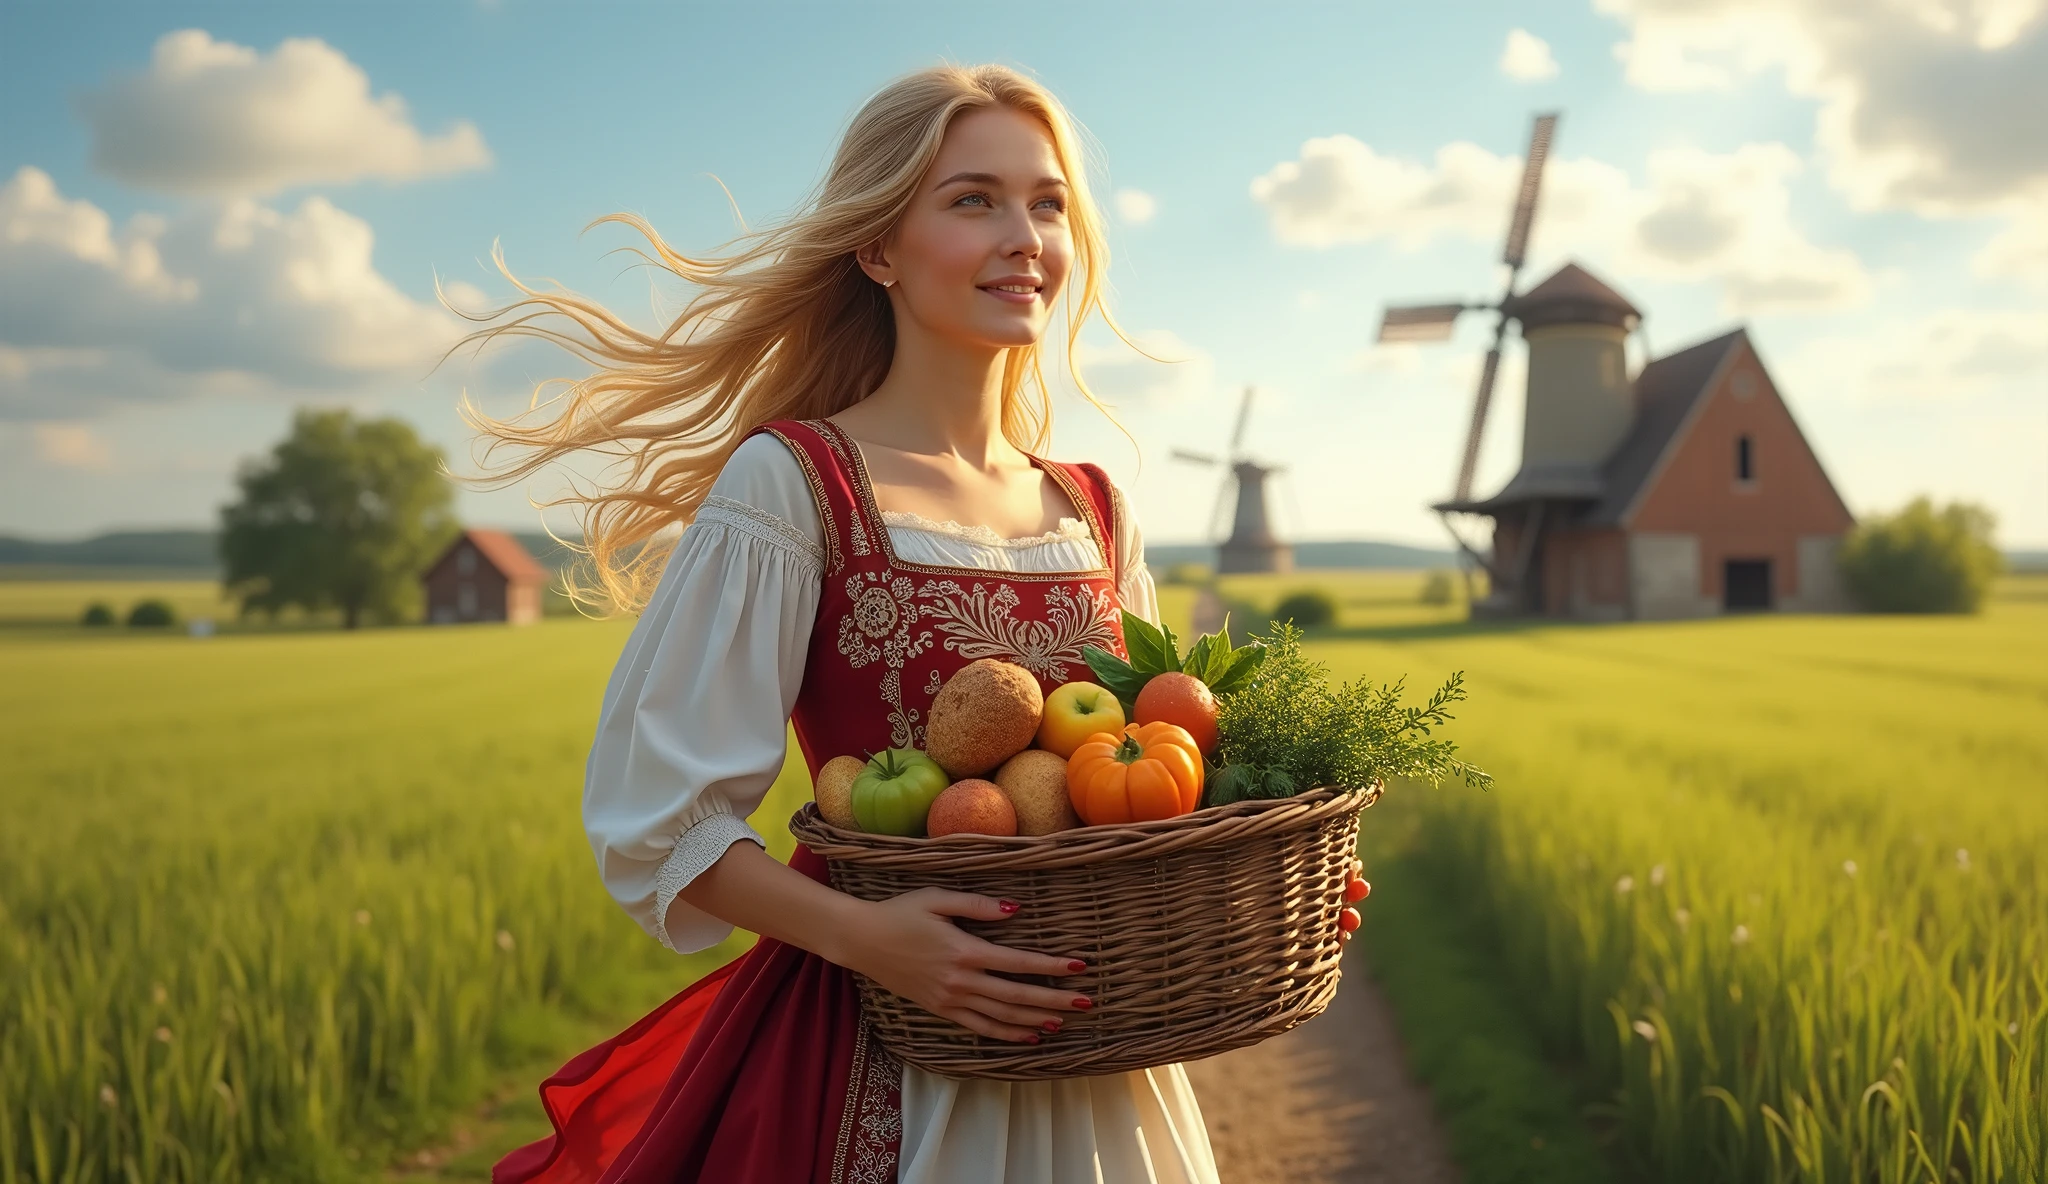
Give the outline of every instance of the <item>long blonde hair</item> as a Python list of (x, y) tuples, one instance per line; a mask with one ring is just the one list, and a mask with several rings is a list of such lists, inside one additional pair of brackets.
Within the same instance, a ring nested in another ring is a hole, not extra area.
[[(896, 337), (887, 293), (858, 267), (854, 252), (887, 236), (909, 204), (953, 120), (965, 112), (1007, 106), (1042, 122), (1069, 183), (1068, 219), (1075, 253), (1065, 294), (1067, 368), (1083, 398), (1102, 408), (1079, 375), (1073, 354), (1084, 322), (1093, 313), (1136, 349), (1100, 300), (1108, 254), (1101, 213), (1089, 193), (1079, 132), (1058, 100), (1038, 82), (1003, 65), (946, 65), (899, 77), (868, 100), (849, 123), (823, 181), (789, 219), (742, 233), (719, 255), (692, 258), (673, 249), (638, 215), (616, 212), (589, 223), (624, 222), (645, 236), (656, 254), (649, 261), (700, 289), (662, 334), (647, 336), (585, 296), (531, 289), (511, 275), (495, 242), (491, 258), (525, 298), (470, 320), (485, 322), (536, 305), (517, 319), (468, 334), (449, 351), (509, 333), (552, 340), (596, 365), (596, 373), (569, 384), (557, 413), (537, 424), (518, 423), (540, 409), (541, 382), (527, 412), (506, 421), (485, 415), (463, 395), (459, 413), (487, 440), (484, 463), (503, 446), (525, 454), (477, 483), (499, 488), (575, 452), (595, 448), (626, 456), (629, 472), (614, 486), (534, 504), (579, 506), (584, 540), (574, 547), (597, 578), (595, 589), (566, 576), (571, 599), (610, 615), (642, 608), (675, 541), (660, 532), (691, 520), (732, 451), (753, 427), (781, 418), (824, 418), (859, 401), (879, 386), (891, 364)], [(1052, 410), (1038, 344), (1008, 350), (1002, 379), (1001, 427), (1009, 443), (1037, 454), (1049, 443)], [(550, 314), (568, 317), (588, 335), (581, 338), (531, 323)]]

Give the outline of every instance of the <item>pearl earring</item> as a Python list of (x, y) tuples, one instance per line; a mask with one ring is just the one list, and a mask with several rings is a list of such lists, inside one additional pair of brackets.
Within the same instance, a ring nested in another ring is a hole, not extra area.
[(897, 282), (893, 279), (882, 281), (882, 286), (886, 288), (892, 287)]

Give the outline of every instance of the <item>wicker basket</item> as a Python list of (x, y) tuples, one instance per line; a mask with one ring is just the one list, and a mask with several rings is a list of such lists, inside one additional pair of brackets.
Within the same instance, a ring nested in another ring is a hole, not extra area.
[(1359, 791), (1318, 790), (1289, 799), (1243, 802), (1157, 822), (1085, 827), (1036, 838), (956, 835), (938, 839), (907, 839), (845, 831), (826, 823), (809, 803), (791, 819), (793, 837), (827, 859), (832, 886), (859, 898), (877, 900), (931, 885), (1021, 901), (1025, 908), (1001, 922), (959, 922), (968, 931), (1010, 946), (1085, 959), (1089, 969), (1068, 978), (1027, 980), (1073, 988), (1096, 1001), (1036, 1046), (983, 1038), (856, 975), (866, 1020), (882, 1045), (904, 1062), (944, 1076), (1026, 1080), (1109, 1074), (1207, 1057), (1277, 1035), (1320, 1013), (1333, 998), (1340, 975), (1338, 913), (1357, 840), (1358, 814), (1381, 793), (1379, 783)]

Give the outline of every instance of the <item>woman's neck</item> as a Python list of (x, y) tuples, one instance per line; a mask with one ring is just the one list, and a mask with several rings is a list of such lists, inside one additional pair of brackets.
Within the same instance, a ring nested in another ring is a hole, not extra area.
[(839, 416), (860, 439), (906, 452), (955, 457), (968, 467), (987, 471), (1019, 455), (1001, 431), (1002, 383), (1007, 351), (934, 342), (928, 335), (899, 333), (891, 367), (883, 381), (868, 397)]

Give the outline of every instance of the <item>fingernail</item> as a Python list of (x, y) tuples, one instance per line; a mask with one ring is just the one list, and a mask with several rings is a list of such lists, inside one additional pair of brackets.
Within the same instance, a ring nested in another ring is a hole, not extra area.
[(1031, 1034), (1026, 1039), (1027, 1043), (1035, 1045), (1040, 1043), (1041, 1038), (1035, 1034)]
[(1049, 1019), (1042, 1024), (1042, 1028), (1048, 1033), (1055, 1033), (1059, 1031), (1061, 1027), (1061, 1021), (1054, 1019)]
[(998, 902), (999, 910), (1005, 914), (1012, 914), (1019, 910), (1021, 906), (1017, 902), (1006, 900), (1002, 900)]
[(1090, 998), (1076, 996), (1073, 1002), (1073, 1008), (1080, 1010), (1087, 1010), (1093, 1007), (1093, 1003)]
[(1071, 973), (1080, 973), (1086, 969), (1086, 963), (1078, 959), (1068, 961), (1068, 966)]

